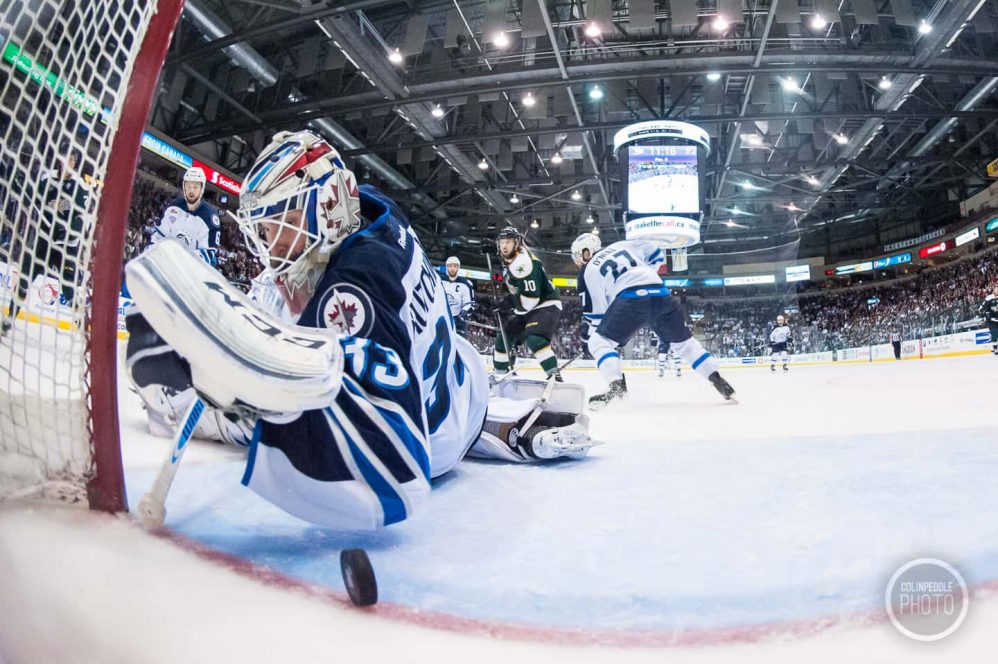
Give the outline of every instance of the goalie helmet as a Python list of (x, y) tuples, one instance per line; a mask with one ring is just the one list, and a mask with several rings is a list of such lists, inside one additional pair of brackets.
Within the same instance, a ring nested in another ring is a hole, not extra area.
[(331, 253), (361, 225), (359, 190), (353, 172), (347, 169), (336, 150), (322, 138), (308, 131), (278, 133), (261, 153), (246, 177), (240, 195), (239, 224), (252, 252), (281, 281), (292, 291), (303, 286), (314, 287)]
[(590, 258), (601, 249), (602, 244), (599, 236), (592, 233), (583, 233), (574, 240), (571, 246), (571, 253), (574, 260), (578, 263), (582, 263), (582, 251), (587, 248), (590, 252)]

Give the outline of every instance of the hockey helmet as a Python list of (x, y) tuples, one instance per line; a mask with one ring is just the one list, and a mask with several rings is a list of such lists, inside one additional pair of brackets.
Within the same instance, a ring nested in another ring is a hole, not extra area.
[(583, 263), (582, 251), (587, 248), (590, 252), (590, 259), (600, 250), (602, 246), (600, 238), (597, 234), (587, 232), (580, 235), (574, 240), (571, 246), (571, 253), (573, 258), (577, 264)]
[[(181, 186), (183, 197), (187, 200), (189, 204), (195, 206), (200, 205), (205, 193), (207, 179), (204, 170), (199, 167), (191, 167), (184, 172)], [(187, 198), (186, 185), (189, 183), (196, 183), (200, 185), (199, 193), (195, 201), (191, 201)]]
[(199, 167), (191, 167), (185, 171), (182, 180), (183, 183), (194, 182), (199, 183), (203, 185), (206, 184), (207, 180), (204, 170)]
[(460, 267), (460, 260), (455, 256), (451, 256), (446, 259), (445, 264), (446, 266), (455, 265)]
[[(279, 132), (261, 153), (246, 177), (240, 195), (239, 224), (253, 254), (292, 290), (318, 278), (331, 253), (361, 225), (359, 191), (354, 174), (347, 168), (337, 152), (326, 140), (309, 131)], [(286, 255), (274, 255), (278, 240), (284, 244)], [(294, 211), (300, 211), (300, 215), (288, 215)]]
[(502, 256), (502, 252), (499, 248), (499, 242), (504, 239), (513, 239), (515, 242), (515, 247), (514, 251), (518, 249), (522, 245), (523, 239), (521, 233), (513, 226), (509, 225), (502, 228), (497, 235), (496, 243), (497, 249)]

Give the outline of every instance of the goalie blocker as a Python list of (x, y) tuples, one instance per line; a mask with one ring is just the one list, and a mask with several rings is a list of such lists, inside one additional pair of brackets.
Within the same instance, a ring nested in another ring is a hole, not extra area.
[[(266, 499), (295, 516), (320, 525), (346, 529), (373, 529), (406, 519), (429, 492), (429, 479), (447, 472), (471, 447), (472, 455), (518, 462), (561, 457), (582, 458), (594, 443), (588, 437), (588, 421), (581, 414), (584, 398), (581, 386), (558, 386), (527, 433), (516, 427), (530, 419), (544, 389), (525, 381), (509, 381), (489, 402), (490, 413), (480, 437), (469, 442), (435, 439), (427, 429), (423, 400), (407, 366), (394, 350), (364, 338), (338, 335), (332, 330), (290, 325), (260, 309), (226, 281), (223, 276), (172, 241), (161, 242), (127, 265), (127, 286), (149, 324), (188, 366), (193, 386), (203, 398), (254, 432), (243, 483)], [(468, 366), (467, 380), (485, 380), (484, 368)], [(460, 446), (451, 453), (437, 454), (431, 448), (435, 446)], [(454, 459), (454, 463), (434, 468), (433, 459)]]

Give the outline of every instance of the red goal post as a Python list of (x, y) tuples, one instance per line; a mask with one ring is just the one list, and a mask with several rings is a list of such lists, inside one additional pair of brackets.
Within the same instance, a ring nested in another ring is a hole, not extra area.
[(40, 0), (30, 3), (0, 0), (0, 177), (0, 241), (0, 262), (5, 270), (0, 286), (0, 307), (12, 326), (0, 339), (0, 497), (34, 496), (88, 502), (92, 509), (126, 511), (117, 404), (117, 311), (128, 210), (142, 135), (158, 79), (182, 6), (182, 0)]

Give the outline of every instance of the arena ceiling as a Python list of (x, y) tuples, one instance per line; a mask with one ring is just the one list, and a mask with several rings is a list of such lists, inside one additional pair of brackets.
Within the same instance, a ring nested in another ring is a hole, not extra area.
[(512, 221), (539, 247), (563, 251), (591, 217), (611, 240), (619, 234), (619, 176), (611, 145), (614, 131), (636, 121), (669, 117), (705, 126), (712, 138), (702, 250), (724, 252), (779, 245), (802, 237), (801, 255), (846, 255), (953, 221), (958, 202), (985, 183), (985, 165), (998, 156), (998, 0), (566, 0), (405, 0), (358, 0), (341, 4), (288, 0), (188, 0), (163, 75), (152, 118), (152, 125), (241, 175), (274, 130), (311, 127), (329, 138), (368, 180), (387, 189), (406, 206), (431, 252), (476, 254), (491, 242), (497, 227)]

